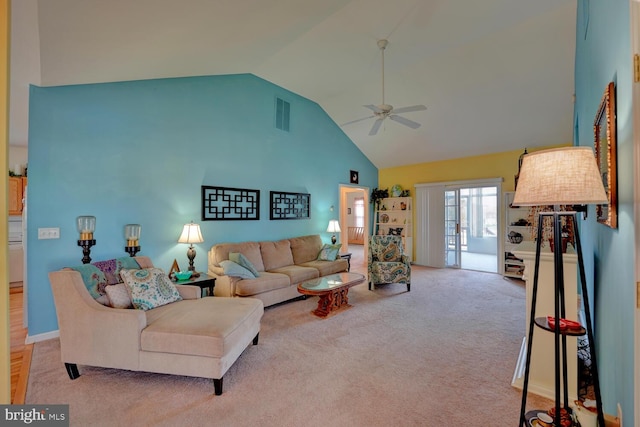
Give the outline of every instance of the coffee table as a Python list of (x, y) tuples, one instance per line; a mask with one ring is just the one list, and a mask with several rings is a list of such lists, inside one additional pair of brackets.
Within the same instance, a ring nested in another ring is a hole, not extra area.
[(326, 317), (333, 312), (343, 308), (352, 306), (348, 303), (348, 294), (349, 288), (365, 281), (365, 277), (361, 274), (347, 272), (343, 272), (314, 279), (303, 282), (298, 285), (298, 291), (305, 295), (319, 295), (318, 307), (311, 312), (319, 317)]

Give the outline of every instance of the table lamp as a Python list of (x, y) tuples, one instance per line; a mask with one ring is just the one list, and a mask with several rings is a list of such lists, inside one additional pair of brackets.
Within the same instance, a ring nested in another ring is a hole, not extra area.
[(200, 243), (204, 242), (203, 236), (202, 236), (199, 225), (192, 222), (184, 225), (182, 232), (178, 240), (178, 243), (186, 243), (190, 244), (189, 248), (187, 252), (187, 256), (189, 260), (189, 266), (188, 270), (193, 272), (192, 277), (199, 277), (199, 273), (195, 272), (194, 260), (196, 253), (193, 243)]
[(338, 220), (333, 219), (331, 220), (330, 220), (326, 231), (329, 233), (333, 233), (331, 240), (332, 244), (336, 244), (337, 239), (335, 233), (340, 233), (341, 231), (340, 227), (339, 222)]

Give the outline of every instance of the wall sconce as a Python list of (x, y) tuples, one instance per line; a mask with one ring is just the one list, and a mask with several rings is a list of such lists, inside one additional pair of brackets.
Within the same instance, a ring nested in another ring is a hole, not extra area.
[(93, 216), (79, 216), (77, 219), (77, 229), (79, 233), (80, 237), (77, 243), (83, 250), (83, 256), (82, 260), (83, 264), (91, 263), (90, 252), (90, 248), (96, 244), (96, 240), (92, 237), (95, 230), (96, 218)]
[(129, 253), (130, 257), (135, 257), (136, 253), (140, 251), (139, 240), (141, 232), (141, 226), (138, 224), (126, 224), (125, 227), (125, 237), (126, 241), (125, 252)]
[(188, 224), (185, 224), (182, 233), (178, 239), (178, 243), (186, 243), (190, 244), (189, 248), (187, 252), (187, 256), (189, 260), (189, 266), (188, 270), (193, 272), (191, 277), (199, 277), (199, 273), (195, 271), (194, 263), (194, 259), (196, 255), (196, 252), (193, 246), (193, 243), (200, 243), (204, 242), (203, 236), (202, 236), (199, 225), (192, 222)]
[(336, 244), (337, 239), (335, 233), (337, 233), (341, 232), (340, 226), (338, 220), (333, 219), (329, 221), (329, 224), (327, 228), (327, 232), (329, 233), (333, 233), (331, 240), (332, 244)]

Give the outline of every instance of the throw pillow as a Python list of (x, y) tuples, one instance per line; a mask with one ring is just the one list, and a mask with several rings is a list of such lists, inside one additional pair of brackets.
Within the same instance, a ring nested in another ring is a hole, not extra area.
[(109, 299), (110, 304), (109, 305), (114, 308), (132, 308), (132, 302), (128, 292), (127, 287), (124, 283), (120, 283), (108, 286), (104, 289)]
[(132, 302), (134, 308), (138, 309), (147, 310), (171, 303), (182, 299), (176, 287), (162, 270), (158, 268), (149, 268), (145, 269), (125, 269), (121, 270), (120, 274), (129, 291)]
[(241, 253), (237, 253), (229, 252), (229, 260), (243, 267), (248, 270), (253, 274), (255, 278), (259, 277), (259, 273), (250, 261)]
[(334, 244), (336, 245), (328, 244), (324, 244), (316, 260), (332, 261), (338, 259), (338, 254), (342, 244)]
[(239, 277), (245, 279), (253, 279), (256, 277), (251, 271), (240, 265), (230, 260), (225, 260), (220, 262), (220, 265), (223, 269), (225, 275), (234, 276)]

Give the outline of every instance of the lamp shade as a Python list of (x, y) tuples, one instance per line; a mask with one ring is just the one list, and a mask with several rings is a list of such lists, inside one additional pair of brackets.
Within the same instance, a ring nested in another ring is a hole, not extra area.
[(78, 216), (77, 219), (77, 229), (80, 234), (80, 240), (93, 240), (93, 232), (95, 231), (96, 221), (95, 216)]
[(140, 238), (141, 232), (141, 226), (138, 224), (126, 224), (125, 227), (125, 238), (127, 241), (127, 246), (137, 246)]
[(538, 151), (524, 156), (513, 203), (516, 206), (576, 205), (597, 204), (606, 204), (608, 201), (595, 157), (592, 149), (588, 147), (568, 147), (555, 149)]
[(340, 226), (338, 220), (330, 220), (327, 228), (327, 232), (332, 233), (336, 233), (341, 232)]
[(200, 243), (204, 242), (203, 236), (202, 236), (199, 225), (192, 222), (184, 225), (183, 230), (178, 240), (178, 243), (190, 243), (188, 244), (196, 243)]

